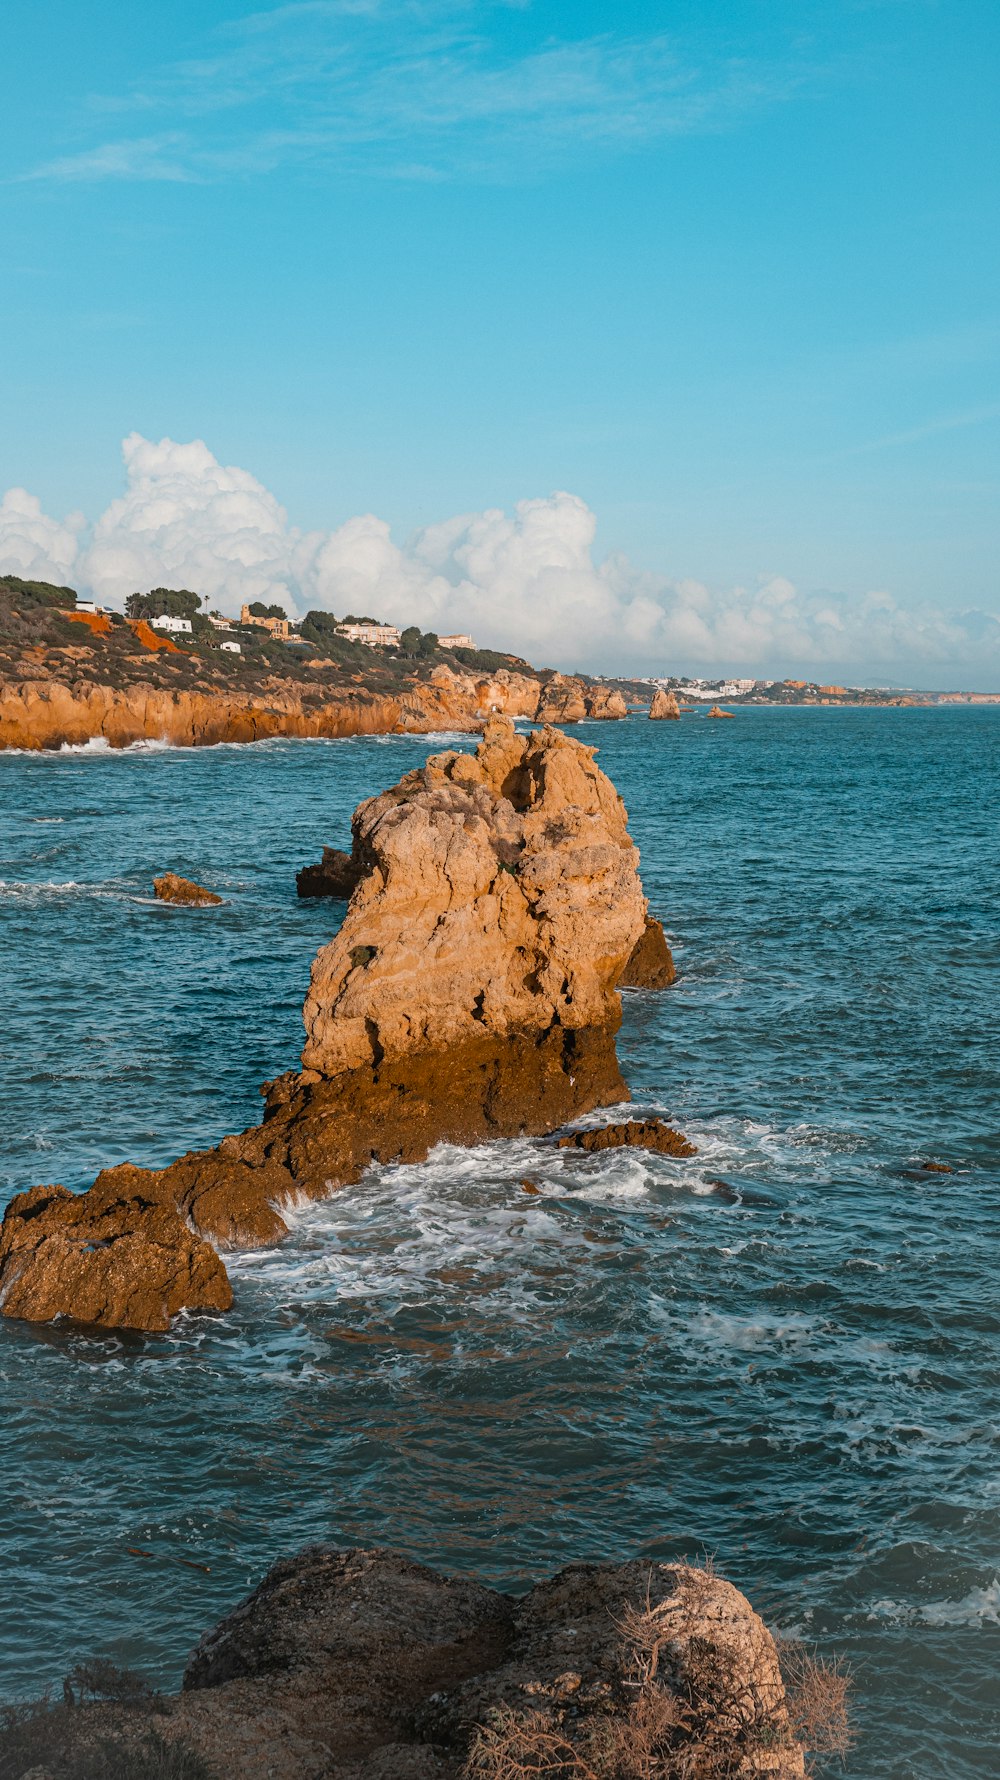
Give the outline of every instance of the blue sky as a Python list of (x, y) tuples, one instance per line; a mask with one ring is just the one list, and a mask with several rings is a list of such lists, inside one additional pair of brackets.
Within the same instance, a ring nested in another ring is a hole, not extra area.
[[(235, 561), (297, 605), (366, 592), (390, 613), (469, 623), (573, 665), (810, 672), (1000, 688), (997, 544), (1000, 473), (1000, 317), (997, 220), (1000, 11), (995, 0), (720, 0), (720, 4), (459, 4), (452, 0), (304, 0), (280, 6), (167, 0), (152, 8), (95, 0), (6, 0), (0, 27), (3, 66), (0, 327), (5, 342), (0, 487), (28, 491), (0, 511), (0, 567), (47, 561), (114, 598), (142, 571), (194, 575), (223, 603), (236, 597)], [(120, 442), (134, 435), (207, 451), (132, 455), (123, 469)], [(369, 513), (382, 523), (359, 538), (344, 526)]]

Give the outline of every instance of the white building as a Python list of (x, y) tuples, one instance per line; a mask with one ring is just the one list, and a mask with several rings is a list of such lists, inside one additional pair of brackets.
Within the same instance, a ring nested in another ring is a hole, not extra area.
[(226, 617), (211, 612), (208, 616), (208, 620), (214, 629), (221, 631), (231, 632), (234, 627), (234, 621)]
[(220, 643), (221, 650), (232, 653), (241, 654), (241, 647), (238, 642), (225, 640)]
[(476, 646), (472, 637), (465, 633), (461, 633), (439, 637), (439, 646), (447, 649), (462, 648), (475, 650)]
[(77, 598), (75, 605), (72, 609), (78, 612), (95, 615), (99, 615), (105, 613), (105, 608), (101, 606), (92, 600)]
[(361, 643), (370, 647), (399, 645), (401, 633), (397, 627), (383, 624), (350, 623), (337, 626), (338, 633), (351, 641)]

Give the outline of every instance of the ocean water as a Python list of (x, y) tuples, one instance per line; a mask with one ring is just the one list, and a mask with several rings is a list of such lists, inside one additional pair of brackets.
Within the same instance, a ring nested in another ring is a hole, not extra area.
[[(172, 1685), (198, 1635), (254, 1584), (274, 1557), (313, 1539), (381, 1543), (515, 1591), (569, 1559), (711, 1554), (769, 1621), (851, 1661), (858, 1742), (844, 1769), (850, 1780), (965, 1780), (997, 1774), (1000, 1631), (1000, 1311), (996, 995), (1000, 710), (742, 711), (735, 723), (579, 725), (627, 799), (648, 895), (674, 941), (681, 980), (667, 995), (627, 994), (620, 1051), (637, 1106), (671, 1115), (699, 1146), (695, 1159), (572, 1156), (529, 1141), (436, 1151), (424, 1166), (382, 1170), (297, 1217), (282, 1248), (230, 1258), (237, 1308), (227, 1319), (184, 1321), (168, 1339), (0, 1323), (0, 1484), (3, 1500), (0, 1698), (58, 1680), (78, 1656), (102, 1649)], [(83, 1187), (101, 1166), (127, 1158), (157, 1165), (255, 1119), (260, 1082), (296, 1062), (308, 962), (337, 923), (339, 905), (297, 901), (294, 869), (346, 837), (353, 805), (423, 759), (434, 740), (373, 739), (0, 757), (0, 943), (2, 950), (0, 1197), (41, 1180)], [(227, 897), (217, 911), (173, 910), (153, 903), (149, 879), (165, 867), (199, 878)]]

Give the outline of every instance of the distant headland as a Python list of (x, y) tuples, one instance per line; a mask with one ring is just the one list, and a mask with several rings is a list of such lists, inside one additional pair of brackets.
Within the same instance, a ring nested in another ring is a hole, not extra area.
[(679, 713), (731, 704), (923, 705), (1000, 702), (1000, 695), (854, 688), (795, 680), (707, 680), (569, 675), (533, 666), (517, 654), (478, 648), (468, 633), (445, 636), (384, 623), (366, 614), (333, 615), (316, 609), (295, 622), (279, 604), (245, 603), (237, 620), (213, 610), (192, 590), (159, 588), (129, 596), (124, 614), (105, 609), (66, 586), (0, 576), (0, 748), (38, 751), (102, 741), (114, 749), (151, 739), (185, 747), (281, 737), (330, 737), (372, 733), (429, 733), (443, 729), (477, 731), (492, 713), (557, 724), (626, 718), (629, 709), (649, 708), (659, 689), (677, 699)]

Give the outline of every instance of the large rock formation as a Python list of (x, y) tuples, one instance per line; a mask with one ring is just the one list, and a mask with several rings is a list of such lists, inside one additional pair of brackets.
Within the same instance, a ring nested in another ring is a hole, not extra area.
[(583, 720), (587, 714), (583, 687), (581, 681), (556, 673), (543, 688), (535, 712), (536, 721), (542, 724), (573, 723)]
[[(648, 943), (646, 907), (622, 801), (588, 749), (551, 728), (519, 736), (508, 718), (491, 718), (476, 754), (440, 753), (354, 813), (352, 854), (333, 858), (339, 886), (356, 880), (342, 928), (315, 958), (304, 1014), (307, 1037), (300, 1070), (267, 1085), (263, 1124), (155, 1171), (126, 1164), (103, 1172), (89, 1195), (52, 1202), (49, 1219), (71, 1232), (110, 1196), (120, 1208), (135, 1206), (136, 1234), (144, 1234), (149, 1206), (170, 1214), (161, 1229), (207, 1238), (222, 1247), (264, 1245), (286, 1233), (280, 1204), (358, 1180), (370, 1162), (420, 1161), (435, 1144), (550, 1132), (584, 1112), (628, 1098), (614, 1051), (621, 1010), (617, 987)], [(61, 1312), (47, 1286), (34, 1293), (32, 1273), (11, 1289), (19, 1229), (31, 1210), (14, 1201), (6, 1261), (0, 1250), (0, 1294), (6, 1314), (44, 1319)], [(128, 1293), (130, 1327), (148, 1301), (151, 1327), (162, 1327), (159, 1255), (149, 1246), (137, 1248), (146, 1293)], [(112, 1322), (120, 1301), (83, 1292), (77, 1305), (67, 1284), (61, 1311)], [(184, 1303), (196, 1307), (203, 1288), (200, 1274)], [(127, 1210), (119, 1210), (115, 1240), (127, 1231)]]
[(598, 720), (618, 720), (628, 717), (627, 704), (620, 690), (600, 684), (588, 684), (574, 677), (554, 674), (541, 690), (534, 715), (539, 724), (572, 724), (585, 719)]
[(660, 720), (680, 719), (680, 708), (675, 694), (659, 686), (654, 694), (650, 704), (649, 719)]
[(708, 1570), (650, 1561), (570, 1565), (517, 1601), (472, 1580), (450, 1578), (385, 1550), (337, 1550), (319, 1545), (277, 1562), (256, 1590), (201, 1640), (188, 1665), (180, 1695), (124, 1710), (98, 1706), (52, 1716), (50, 1744), (34, 1748), (56, 1772), (75, 1746), (103, 1737), (109, 1765), (154, 1733), (172, 1749), (177, 1773), (184, 1749), (193, 1769), (198, 1757), (212, 1776), (259, 1780), (489, 1780), (538, 1773), (620, 1780), (625, 1776), (716, 1776), (730, 1780), (802, 1780), (804, 1761), (773, 1640), (744, 1595)]
[(586, 716), (592, 720), (619, 720), (627, 718), (628, 708), (623, 694), (619, 689), (602, 685), (597, 685), (587, 689), (585, 696)]
[(366, 867), (338, 936), (315, 959), (304, 1015), (307, 1033), (302, 1065), (325, 1076), (484, 1039), (617, 1028), (621, 1014), (615, 987), (645, 926), (645, 905), (622, 801), (587, 749), (551, 729), (519, 737), (508, 722), (492, 721), (476, 754), (437, 755), (391, 790), (362, 804), (355, 814), (353, 856)]

